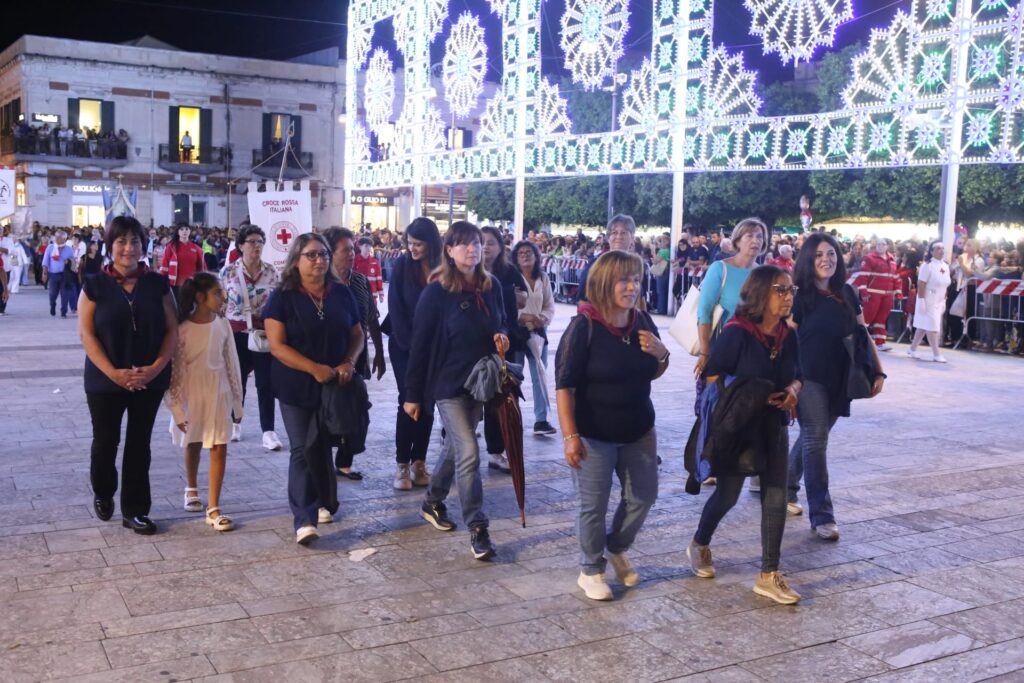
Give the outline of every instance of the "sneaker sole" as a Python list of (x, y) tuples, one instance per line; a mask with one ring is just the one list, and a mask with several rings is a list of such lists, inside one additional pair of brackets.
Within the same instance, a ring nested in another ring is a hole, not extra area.
[(491, 469), (497, 470), (503, 473), (508, 474), (511, 472), (510, 468), (506, 468), (501, 466), (494, 463), (488, 463), (488, 468)]
[(449, 531), (453, 531), (456, 529), (456, 525), (452, 524), (450, 527), (439, 524), (432, 516), (427, 513), (421, 511), (421, 517), (429, 523), (438, 530), (447, 532)]
[(812, 529), (812, 531), (816, 537), (822, 540), (831, 541), (838, 541), (840, 537), (838, 530), (832, 534), (822, 535), (824, 534), (818, 533), (817, 529)]
[(692, 566), (692, 560), (691, 553), (688, 547), (686, 551), (687, 556), (691, 563), (691, 569), (696, 576), (700, 578), (714, 578), (715, 574), (715, 570), (713, 568), (709, 570), (705, 569), (698, 570)]
[(297, 544), (304, 546), (308, 546), (311, 542), (320, 536), (316, 533), (312, 533), (297, 539)]
[(754, 593), (772, 600), (779, 604), (789, 605), (798, 603), (801, 599), (782, 596), (779, 595), (755, 585), (753, 589)]
[(577, 585), (584, 593), (584, 594), (588, 599), (596, 601), (612, 601), (614, 598), (614, 594), (609, 590), (609, 594), (603, 594), (596, 596), (590, 594), (582, 584), (577, 580)]
[(496, 553), (495, 549), (490, 549), (482, 553), (479, 553), (474, 550), (471, 551), (475, 559), (480, 560), (486, 560), (495, 557)]

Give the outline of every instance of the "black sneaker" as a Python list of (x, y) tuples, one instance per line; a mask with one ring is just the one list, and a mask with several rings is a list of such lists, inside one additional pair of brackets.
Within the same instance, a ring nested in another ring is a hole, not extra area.
[(489, 532), (487, 527), (476, 527), (470, 529), (471, 549), (475, 559), (480, 560), (487, 560), (492, 558), (496, 555), (496, 550), (489, 536)]
[(540, 421), (534, 423), (533, 433), (536, 435), (549, 435), (557, 433), (557, 431), (548, 421)]
[(436, 503), (431, 503), (425, 501), (421, 508), (421, 516), (438, 530), (445, 531), (453, 531), (457, 525), (448, 518), (446, 506), (442, 502)]

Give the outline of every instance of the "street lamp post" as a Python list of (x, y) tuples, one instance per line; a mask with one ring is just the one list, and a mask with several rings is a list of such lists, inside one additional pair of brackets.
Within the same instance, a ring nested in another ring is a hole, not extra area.
[[(604, 89), (611, 93), (611, 132), (616, 131), (617, 117), (617, 93), (618, 87), (625, 84), (627, 80), (626, 74), (620, 73), (616, 73), (612, 80), (612, 84)], [(609, 173), (608, 179), (607, 202), (607, 219), (609, 222), (614, 214), (614, 175)]]

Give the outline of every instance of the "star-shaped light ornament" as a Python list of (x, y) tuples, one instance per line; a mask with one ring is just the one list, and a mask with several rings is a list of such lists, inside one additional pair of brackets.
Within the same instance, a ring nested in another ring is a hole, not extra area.
[(744, 5), (752, 15), (751, 34), (762, 39), (764, 54), (777, 53), (782, 63), (809, 61), (818, 47), (831, 46), (835, 38), (837, 27), (853, 18), (852, 0), (744, 0)]

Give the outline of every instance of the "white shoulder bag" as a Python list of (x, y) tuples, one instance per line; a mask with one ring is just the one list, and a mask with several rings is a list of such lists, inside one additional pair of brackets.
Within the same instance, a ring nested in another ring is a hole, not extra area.
[[(670, 334), (691, 356), (698, 356), (700, 352), (700, 343), (698, 317), (700, 287), (691, 287), (686, 296), (669, 329)], [(712, 330), (716, 329), (720, 323), (724, 310), (720, 303), (716, 302), (712, 316)], [(719, 300), (726, 284), (728, 271), (726, 264), (722, 262), (722, 276)]]
[(252, 309), (247, 286), (243, 273), (244, 266), (240, 260), (238, 260), (237, 274), (242, 293), (243, 303), (243, 311), (246, 316), (247, 322), (248, 340), (247, 345), (249, 350), (253, 352), (266, 353), (270, 352), (269, 342), (264, 330), (255, 330), (253, 324)]

